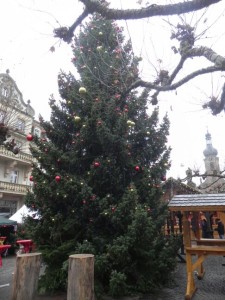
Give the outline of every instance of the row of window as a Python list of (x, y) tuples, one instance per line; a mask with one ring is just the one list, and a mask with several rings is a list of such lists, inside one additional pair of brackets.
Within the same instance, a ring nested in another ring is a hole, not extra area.
[[(14, 126), (13, 126), (15, 130), (17, 130), (21, 132), (25, 132), (25, 126), (26, 124), (24, 120), (20, 118), (17, 118), (17, 120), (15, 122)], [(0, 123), (4, 123), (7, 116), (6, 117), (6, 112), (5, 112), (1, 110), (0, 111)], [(39, 128), (34, 128), (33, 133), (33, 134), (38, 136), (39, 137), (41, 136), (41, 132)]]

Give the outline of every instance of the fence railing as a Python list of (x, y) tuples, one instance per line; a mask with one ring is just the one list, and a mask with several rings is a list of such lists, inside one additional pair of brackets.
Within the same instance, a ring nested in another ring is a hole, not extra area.
[(19, 160), (24, 162), (31, 163), (35, 161), (34, 157), (30, 154), (22, 152), (19, 152), (19, 153), (15, 155), (12, 151), (7, 150), (4, 146), (1, 145), (0, 148), (0, 156), (2, 155), (8, 157), (10, 157), (16, 160)]
[(1, 181), (0, 182), (0, 191), (6, 191), (11, 192), (20, 193), (25, 195), (28, 191), (32, 189), (32, 186), (20, 184), (12, 183)]

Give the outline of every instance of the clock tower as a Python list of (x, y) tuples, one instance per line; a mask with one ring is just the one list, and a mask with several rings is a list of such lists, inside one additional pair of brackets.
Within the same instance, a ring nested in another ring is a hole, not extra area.
[(200, 188), (205, 192), (210, 193), (214, 193), (221, 192), (225, 190), (225, 183), (224, 179), (220, 178), (215, 175), (221, 175), (219, 163), (218, 152), (214, 147), (213, 149), (211, 135), (208, 131), (205, 136), (206, 142), (206, 148), (203, 152), (205, 159), (204, 158), (205, 168), (205, 177), (203, 177), (204, 181), (204, 182), (201, 183)]

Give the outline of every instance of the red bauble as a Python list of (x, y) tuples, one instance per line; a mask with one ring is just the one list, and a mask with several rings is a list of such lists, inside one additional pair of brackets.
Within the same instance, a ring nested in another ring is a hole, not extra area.
[(34, 179), (32, 175), (29, 177), (30, 182), (31, 181), (35, 180)]
[(28, 142), (29, 141), (32, 141), (33, 139), (33, 135), (29, 134), (28, 134), (26, 138)]
[(166, 181), (166, 176), (162, 176), (161, 179), (161, 181)]
[(139, 166), (135, 166), (135, 170), (138, 171), (140, 171), (140, 167)]
[(62, 179), (61, 178), (58, 174), (55, 178), (56, 182), (58, 182)]
[(94, 167), (97, 168), (101, 165), (100, 164), (99, 162), (94, 162)]

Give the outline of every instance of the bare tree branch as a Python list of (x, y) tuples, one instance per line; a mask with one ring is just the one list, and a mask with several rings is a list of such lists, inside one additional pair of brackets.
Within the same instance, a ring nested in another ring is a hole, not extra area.
[(219, 2), (223, 0), (203, 0), (181, 1), (180, 3), (165, 5), (161, 5), (153, 4), (148, 6), (144, 8), (136, 9), (110, 9), (105, 1), (93, 0), (79, 0), (86, 6), (83, 12), (75, 21), (70, 27), (64, 27), (56, 29), (54, 31), (55, 36), (60, 38), (64, 40), (65, 42), (70, 43), (72, 39), (74, 31), (89, 14), (98, 13), (103, 17), (107, 19), (122, 20), (130, 20), (147, 18), (157, 16), (162, 16), (177, 15), (191, 12), (203, 9)]
[(80, 0), (85, 6), (87, 10), (91, 13), (97, 12), (107, 19), (113, 19), (118, 20), (127, 19), (125, 20), (132, 19), (138, 19), (147, 18), (155, 16), (161, 16), (176, 15), (196, 11), (208, 7), (213, 4), (220, 2), (222, 0), (202, 0), (182, 1), (176, 4), (162, 5), (153, 4), (148, 6), (144, 8), (136, 9), (129, 9), (125, 10), (113, 9), (108, 8), (105, 4), (97, 0)]
[(215, 66), (222, 67), (224, 70), (225, 64), (225, 57), (219, 55), (211, 49), (207, 47), (201, 46), (202, 47), (193, 48), (187, 52), (187, 55), (190, 57), (194, 57), (199, 56), (197, 57), (203, 56), (211, 62), (215, 64)]
[[(158, 77), (154, 82), (149, 82), (139, 79), (131, 84), (123, 94), (125, 95), (135, 88), (142, 87), (147, 88), (150, 90), (155, 91), (152, 95), (151, 103), (155, 106), (158, 102), (157, 98), (160, 92), (170, 91), (174, 90), (200, 75), (213, 73), (214, 72), (225, 71), (225, 57), (218, 54), (210, 48), (202, 46), (198, 47), (193, 47), (196, 40), (194, 27), (193, 27), (185, 23), (177, 25), (176, 30), (172, 34), (171, 39), (175, 39), (180, 42), (180, 46), (177, 50), (174, 46), (174, 53), (179, 53), (181, 56), (179, 63), (171, 73), (170, 75), (168, 70), (160, 70)], [(55, 36), (64, 40), (65, 42), (70, 43), (73, 37), (74, 31), (89, 14), (97, 13), (106, 19), (121, 20), (123, 19), (128, 20), (147, 18), (157, 16), (164, 16), (184, 14), (206, 8), (214, 4), (221, 2), (221, 0), (194, 0), (184, 1), (180, 0), (180, 2), (175, 4), (161, 5), (154, 4), (138, 9), (115, 9), (109, 8), (109, 3), (104, 0), (80, 0), (84, 5), (84, 11), (75, 21), (70, 27), (62, 27), (54, 30)], [(174, 82), (181, 69), (188, 58), (193, 58), (196, 57), (204, 57), (214, 65), (202, 68), (191, 73), (179, 80)], [(224, 83), (221, 99), (211, 98), (210, 101), (203, 105), (203, 108), (210, 108), (213, 114), (215, 115), (221, 112), (225, 107), (225, 85)]]
[(210, 108), (212, 112), (213, 115), (217, 115), (218, 114), (223, 110), (224, 110), (225, 106), (225, 83), (223, 86), (221, 97), (219, 102), (216, 98), (213, 98), (207, 103), (202, 107), (204, 108)]
[(168, 81), (169, 84), (171, 84), (179, 72), (182, 68), (184, 63), (187, 58), (188, 57), (183, 55), (180, 60), (180, 61), (177, 66), (174, 70), (170, 76), (169, 80)]
[(78, 25), (87, 17), (89, 13), (87, 9), (86, 8), (83, 12), (69, 28), (65, 27), (56, 28), (54, 31), (54, 36), (59, 38), (68, 43), (70, 43), (72, 40), (74, 33), (75, 30)]
[(198, 76), (201, 75), (209, 73), (216, 72), (220, 71), (225, 70), (225, 67), (223, 70), (221, 67), (211, 66), (210, 67), (204, 68), (193, 72), (177, 82), (171, 85), (168, 85), (160, 86), (153, 83), (144, 81), (140, 79), (135, 82), (127, 89), (126, 93), (127, 93), (136, 88), (140, 87), (144, 87), (159, 91), (169, 91), (174, 90), (179, 87)]

